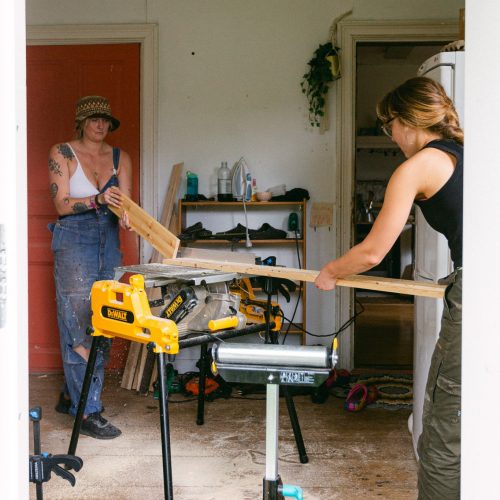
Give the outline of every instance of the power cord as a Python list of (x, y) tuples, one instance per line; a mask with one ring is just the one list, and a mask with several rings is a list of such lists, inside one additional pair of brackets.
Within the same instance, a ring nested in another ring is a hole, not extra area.
[(347, 329), (350, 325), (354, 323), (357, 317), (365, 311), (364, 307), (360, 301), (356, 298), (356, 304), (360, 306), (360, 310), (355, 312), (355, 314), (344, 323), (337, 331), (327, 334), (316, 334), (308, 331), (303, 328), (299, 325), (294, 323), (282, 314), (283, 319), (287, 320), (301, 331), (311, 336), (319, 338), (331, 337), (335, 338), (342, 332)]

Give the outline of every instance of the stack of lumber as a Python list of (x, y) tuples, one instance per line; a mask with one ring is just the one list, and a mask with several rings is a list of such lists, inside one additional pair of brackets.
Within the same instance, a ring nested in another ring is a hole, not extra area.
[[(183, 162), (173, 166), (160, 220), (159, 222), (155, 220), (129, 199), (124, 198), (123, 209), (128, 212), (130, 223), (133, 229), (153, 246), (153, 252), (149, 263), (161, 263), (164, 257), (176, 257), (180, 240), (172, 236), (178, 232), (177, 223), (176, 201), (183, 167)], [(122, 378), (121, 387), (130, 390), (137, 390), (141, 395), (153, 391), (153, 385), (157, 377), (157, 373), (154, 353), (149, 353), (146, 345), (131, 341), (124, 371)], [(151, 295), (154, 291), (148, 290), (148, 299), (155, 299)], [(153, 310), (153, 314), (158, 312)]]

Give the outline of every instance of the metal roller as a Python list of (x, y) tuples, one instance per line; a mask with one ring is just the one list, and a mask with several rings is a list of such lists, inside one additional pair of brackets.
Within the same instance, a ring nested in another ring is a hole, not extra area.
[(212, 349), (213, 360), (217, 363), (233, 365), (287, 366), (314, 368), (329, 368), (333, 367), (332, 352), (329, 348), (322, 346), (303, 346), (264, 344), (222, 344), (214, 345)]

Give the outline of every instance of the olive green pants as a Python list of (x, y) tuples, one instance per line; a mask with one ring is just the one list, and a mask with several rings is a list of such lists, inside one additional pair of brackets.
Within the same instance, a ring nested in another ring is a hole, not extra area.
[(460, 268), (442, 281), (448, 285), (445, 295), (440, 335), (434, 351), (429, 372), (424, 402), (423, 417), (423, 430), (418, 443), (419, 464), (418, 479), (418, 500), (451, 500), (460, 498), (460, 445), (461, 423), (461, 337), (462, 303), (462, 272)]

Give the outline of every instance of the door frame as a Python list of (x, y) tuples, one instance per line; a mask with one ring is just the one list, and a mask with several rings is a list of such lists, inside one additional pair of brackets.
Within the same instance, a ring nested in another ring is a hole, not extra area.
[[(157, 218), (158, 194), (156, 189), (158, 170), (158, 60), (158, 26), (154, 24), (106, 24), (101, 25), (62, 25), (26, 26), (26, 33), (27, 45), (70, 45), (136, 43), (140, 44), (140, 154), (140, 176), (139, 183), (141, 206), (154, 217)], [(145, 262), (145, 241), (140, 238), (140, 261)]]
[[(354, 181), (356, 85), (356, 45), (360, 42), (406, 42), (445, 41), (457, 39), (459, 31), (459, 20), (379, 21), (347, 21), (339, 22), (337, 33), (337, 43), (341, 49), (340, 53), (342, 77), (338, 81), (339, 85), (336, 98), (336, 173), (334, 190), (337, 203), (336, 220), (337, 230), (336, 253), (337, 257), (343, 254), (353, 245), (353, 231)], [(354, 313), (354, 290), (340, 286), (335, 297), (336, 329), (340, 328)], [(354, 326), (350, 325), (343, 333), (339, 347), (339, 366), (352, 370), (354, 363)]]

